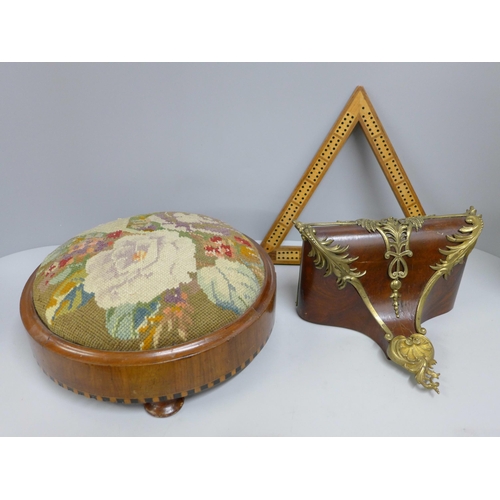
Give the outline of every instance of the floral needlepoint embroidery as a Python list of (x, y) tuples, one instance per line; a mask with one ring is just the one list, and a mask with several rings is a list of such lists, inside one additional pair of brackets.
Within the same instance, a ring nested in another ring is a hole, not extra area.
[(34, 303), (39, 316), (54, 333), (72, 342), (103, 350), (139, 350), (156, 349), (189, 341), (208, 334), (234, 321), (249, 308), (258, 297), (263, 285), (264, 269), (258, 250), (246, 237), (225, 223), (207, 216), (178, 212), (157, 212), (106, 223), (73, 238), (53, 251), (39, 267), (34, 286)]
[(86, 291), (94, 294), (97, 305), (105, 309), (128, 303), (143, 302), (149, 302), (167, 288), (172, 288), (191, 280), (189, 273), (196, 271), (195, 246), (192, 240), (170, 231), (164, 231), (145, 236), (141, 234), (123, 237), (117, 241), (112, 249), (101, 252), (89, 259), (86, 264), (87, 275), (84, 286)]
[(235, 239), (238, 242), (247, 246), (247, 247), (251, 247), (252, 246), (250, 242), (246, 240), (236, 236)]
[(233, 250), (230, 241), (226, 241), (222, 239), (222, 238), (218, 236), (213, 236), (215, 237), (210, 238), (210, 244), (205, 247), (205, 253), (209, 256), (220, 256), (224, 255), (230, 258), (234, 255), (232, 255)]

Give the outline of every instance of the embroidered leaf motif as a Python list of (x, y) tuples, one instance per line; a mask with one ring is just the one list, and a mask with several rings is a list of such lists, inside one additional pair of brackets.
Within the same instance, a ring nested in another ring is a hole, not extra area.
[(83, 287), (83, 283), (85, 276), (85, 270), (81, 268), (74, 272), (64, 281), (55, 290), (48, 302), (45, 315), (50, 326), (56, 318), (60, 316), (73, 311), (86, 304), (94, 294), (87, 293)]
[(50, 285), (54, 285), (63, 282), (70, 275), (75, 272), (74, 268), (70, 266), (68, 266), (68, 267), (51, 279), (49, 283)]
[(163, 225), (159, 221), (151, 220), (148, 216), (153, 214), (148, 214), (146, 215), (131, 217), (128, 222), (127, 229), (132, 229), (138, 231), (142, 231), (151, 232), (164, 229)]
[(83, 284), (79, 284), (73, 288), (66, 296), (55, 313), (54, 318), (58, 317), (62, 315), (73, 311), (84, 305), (91, 299), (93, 295), (86, 292), (83, 287)]
[(198, 271), (198, 283), (209, 299), (211, 301), (222, 308), (230, 310), (239, 314), (243, 313), (254, 302), (258, 295), (260, 290), (259, 281), (252, 271), (242, 263), (231, 261), (224, 259), (218, 259), (214, 267), (205, 267)]
[(148, 318), (155, 315), (159, 308), (159, 300), (156, 299), (149, 303), (123, 304), (106, 310), (106, 327), (109, 333), (112, 337), (124, 340), (134, 339), (138, 338), (141, 331), (141, 327), (148, 323)]
[(106, 327), (109, 334), (113, 337), (125, 340), (138, 337), (138, 335), (134, 328), (134, 312), (135, 304), (124, 304), (116, 307), (106, 310)]

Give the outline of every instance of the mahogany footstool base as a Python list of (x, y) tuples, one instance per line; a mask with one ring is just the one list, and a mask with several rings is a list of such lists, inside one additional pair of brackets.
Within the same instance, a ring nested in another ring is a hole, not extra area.
[(32, 350), (40, 368), (57, 384), (78, 394), (101, 401), (129, 404), (143, 404), (148, 413), (156, 417), (169, 417), (180, 410), (186, 397), (205, 391), (231, 378), (247, 367), (264, 346), (270, 335), (274, 322), (276, 282), (273, 264), (262, 248), (249, 237), (246, 242), (251, 242), (261, 258), (264, 277), (257, 298), (236, 320), (210, 333), (190, 341), (158, 349), (125, 351), (96, 349), (69, 341), (51, 331), (40, 317), (35, 307), (33, 293), (37, 270), (33, 274), (24, 287), (20, 303), (21, 318), (28, 333)]

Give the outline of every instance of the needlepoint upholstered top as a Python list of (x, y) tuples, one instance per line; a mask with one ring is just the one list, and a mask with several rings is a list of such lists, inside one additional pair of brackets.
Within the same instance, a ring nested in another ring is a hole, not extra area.
[[(181, 212), (157, 212), (118, 220), (98, 226), (74, 237), (53, 251), (41, 264), (32, 277), (22, 298), (29, 296), (38, 325), (58, 343), (66, 343), (90, 350), (98, 357), (100, 352), (114, 355), (151, 352), (156, 353), (169, 350), (171, 357), (186, 351), (186, 345), (208, 345), (207, 337), (226, 330), (231, 337), (232, 328), (260, 324), (242, 348), (246, 352), (235, 355), (220, 375), (226, 377), (259, 351), (271, 331), (274, 299), (275, 288), (274, 271), (268, 257), (256, 243), (224, 222), (207, 216)], [(212, 369), (206, 369), (208, 379), (198, 377), (199, 387), (215, 382), (217, 375)], [(150, 399), (165, 397), (170, 391), (165, 385), (163, 394), (150, 394)], [(180, 388), (196, 392), (198, 388), (187, 385)], [(28, 313), (21, 311), (26, 326)], [(172, 389), (169, 396), (184, 392)]]

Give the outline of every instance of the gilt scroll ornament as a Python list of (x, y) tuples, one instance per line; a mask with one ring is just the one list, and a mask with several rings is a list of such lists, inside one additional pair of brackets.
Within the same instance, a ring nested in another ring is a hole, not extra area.
[(379, 221), (364, 219), (359, 219), (356, 223), (370, 232), (379, 232), (383, 239), (386, 246), (385, 260), (392, 258), (388, 268), (388, 275), (391, 280), (391, 285), (392, 293), (389, 298), (392, 299), (393, 307), (396, 315), (399, 319), (399, 311), (400, 289), (402, 284), (401, 280), (408, 275), (408, 266), (405, 257), (413, 257), (413, 253), (410, 249), (410, 237), (412, 229), (419, 230), (422, 226), (424, 220), (423, 217), (412, 217), (405, 219), (400, 219), (390, 218)]
[(434, 349), (432, 344), (426, 336), (419, 334), (413, 334), (408, 337), (400, 335), (392, 339), (388, 347), (387, 353), (390, 359), (407, 370), (414, 375), (417, 382), (425, 388), (434, 390), (438, 393), (439, 382), (433, 380), (438, 378), (440, 374), (433, 371), (432, 366), (437, 363), (434, 359)]
[(456, 245), (448, 246), (444, 249), (440, 249), (440, 253), (446, 257), (431, 267), (435, 272), (426, 285), (422, 293), (417, 307), (415, 323), (417, 332), (421, 334), (425, 335), (426, 331), (421, 325), (422, 312), (427, 298), (436, 282), (442, 277), (447, 280), (453, 268), (458, 264), (463, 264), (475, 246), (484, 226), (482, 216), (477, 214), (476, 209), (471, 206), (463, 215), (467, 225), (461, 228), (458, 233), (447, 237), (447, 240), (451, 243), (456, 243)]
[[(314, 227), (322, 224), (305, 224), (293, 221), (303, 240), (310, 242), (311, 250), (308, 256), (314, 258), (314, 264), (317, 269), (325, 269), (325, 277), (336, 275), (338, 288), (343, 290), (348, 282), (357, 290), (365, 305), (384, 332), (385, 339), (389, 342), (387, 353), (390, 359), (413, 374), (416, 380), (422, 387), (439, 392), (437, 379), (440, 375), (432, 370), (435, 363), (433, 345), (425, 335), (426, 331), (421, 325), (422, 314), (426, 300), (437, 281), (442, 277), (446, 279), (457, 264), (463, 264), (475, 245), (483, 227), (483, 220), (472, 207), (463, 214), (451, 215), (442, 217), (464, 217), (466, 224), (456, 234), (448, 235), (447, 240), (452, 244), (438, 251), (445, 257), (429, 268), (435, 271), (424, 287), (418, 302), (415, 317), (415, 332), (407, 336), (399, 335), (395, 337), (393, 333), (375, 309), (362, 284), (360, 278), (368, 275), (367, 271), (359, 271), (350, 265), (359, 258), (348, 255), (349, 246), (336, 245), (332, 238), (318, 239)], [(408, 265), (406, 259), (413, 257), (413, 252), (410, 248), (410, 237), (412, 232), (421, 229), (426, 219), (440, 218), (436, 216), (418, 217), (402, 219), (390, 218), (378, 221), (362, 219), (356, 221), (332, 223), (326, 225), (349, 225), (356, 224), (371, 232), (378, 232), (384, 240), (386, 251), (383, 258), (390, 260), (388, 267), (388, 275), (391, 280), (391, 288), (393, 292), (390, 296), (397, 319), (399, 317), (402, 280), (408, 276)]]

